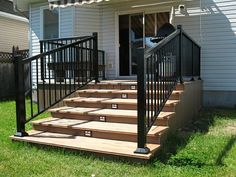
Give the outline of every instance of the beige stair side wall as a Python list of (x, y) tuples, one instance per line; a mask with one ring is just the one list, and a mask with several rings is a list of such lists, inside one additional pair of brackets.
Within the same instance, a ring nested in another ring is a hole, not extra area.
[(170, 131), (168, 132), (173, 132), (178, 129), (183, 127), (187, 124), (193, 120), (197, 119), (199, 116), (199, 112), (202, 106), (202, 81), (197, 80), (193, 82), (186, 82), (184, 85), (184, 91), (181, 96), (180, 98), (180, 102), (177, 105), (175, 109), (175, 113), (176, 113), (175, 117), (169, 120)]

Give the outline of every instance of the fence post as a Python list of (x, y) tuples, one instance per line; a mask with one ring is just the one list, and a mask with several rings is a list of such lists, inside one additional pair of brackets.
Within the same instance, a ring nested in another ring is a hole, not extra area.
[(137, 49), (138, 55), (139, 53), (137, 60), (137, 102), (137, 118), (138, 116), (137, 124), (138, 122), (137, 131), (137, 140), (138, 144), (137, 149), (133, 152), (135, 153), (144, 154), (148, 154), (150, 151), (150, 149), (146, 147), (146, 71), (146, 62), (144, 56), (144, 49)]
[(178, 29), (180, 30), (179, 45), (179, 67), (178, 65), (179, 69), (178, 67), (179, 73), (179, 80), (181, 84), (183, 83), (182, 70), (182, 56), (183, 58), (182, 52), (183, 38), (183, 36), (182, 25), (178, 25), (177, 28)]
[(98, 76), (99, 78), (98, 73), (99, 75), (98, 70), (98, 34), (99, 33), (95, 32), (93, 34), (94, 39), (93, 40), (93, 67), (94, 73), (95, 83), (98, 83), (99, 81)]
[(16, 96), (16, 120), (17, 130), (15, 136), (21, 137), (26, 136), (28, 135), (26, 131), (25, 130), (26, 112), (25, 105), (25, 92), (24, 85), (25, 87), (24, 80), (24, 65), (22, 59), (22, 57), (16, 53), (14, 53), (13, 56), (14, 66), (15, 74), (15, 78)]

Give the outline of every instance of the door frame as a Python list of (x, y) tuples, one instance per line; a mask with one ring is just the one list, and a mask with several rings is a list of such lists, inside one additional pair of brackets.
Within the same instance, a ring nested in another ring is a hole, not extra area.
[[(119, 59), (120, 59), (119, 52), (119, 16), (122, 15), (129, 15), (142, 14), (143, 12), (143, 15), (148, 14), (154, 13), (169, 12), (169, 21), (171, 21), (171, 15), (172, 7), (174, 6), (170, 6), (167, 8), (157, 9), (149, 8), (137, 10), (130, 9), (132, 10), (118, 11), (116, 11), (115, 14), (115, 67), (114, 67), (116, 71), (116, 78), (126, 79), (135, 78), (137, 77), (135, 75), (125, 76), (120, 76), (120, 72)], [(143, 29), (144, 33), (145, 33), (145, 28), (144, 31)]]

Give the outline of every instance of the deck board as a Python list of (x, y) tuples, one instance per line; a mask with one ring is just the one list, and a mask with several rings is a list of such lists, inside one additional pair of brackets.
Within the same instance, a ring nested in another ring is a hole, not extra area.
[(159, 144), (147, 144), (147, 148), (148, 146), (152, 152), (148, 154), (135, 154), (134, 151), (137, 147), (137, 143), (133, 142), (122, 141), (114, 140), (102, 139), (89, 137), (77, 136), (67, 135), (63, 134), (53, 133), (38, 131), (32, 130), (34, 131), (29, 131), (29, 136), (23, 137), (18, 137), (12, 136), (11, 139), (14, 140), (27, 142), (37, 144), (54, 146), (57, 147), (73, 149), (104, 154), (108, 154), (118, 156), (130, 157), (140, 159), (146, 159), (146, 160), (150, 159), (152, 155), (160, 146)]

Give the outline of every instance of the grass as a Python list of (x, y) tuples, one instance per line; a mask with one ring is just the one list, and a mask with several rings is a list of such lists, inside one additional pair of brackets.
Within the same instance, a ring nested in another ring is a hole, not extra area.
[[(218, 109), (204, 110), (201, 114), (199, 119), (184, 129), (169, 136), (164, 149), (160, 151), (158, 157), (147, 164), (141, 164), (129, 162), (122, 160), (111, 160), (99, 158), (90, 154), (85, 154), (77, 152), (54, 148), (45, 147), (16, 142), (12, 142), (8, 137), (15, 133), (15, 107), (14, 102), (10, 101), (0, 102), (0, 177), (34, 177), (39, 176), (48, 177), (57, 176), (70, 177), (74, 176), (89, 177), (93, 176), (100, 177), (126, 177), (130, 176), (141, 177), (157, 176), (182, 177), (196, 177), (213, 176), (220, 177), (224, 176), (231, 177), (236, 176), (236, 110)], [(41, 116), (48, 116), (46, 114)]]

